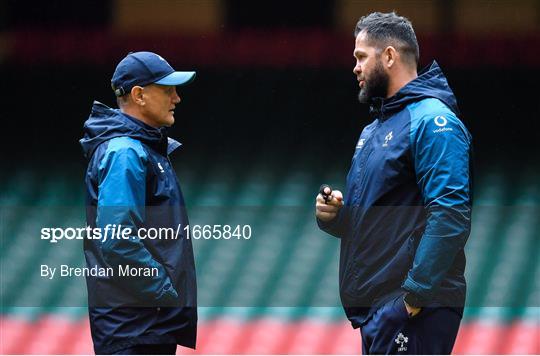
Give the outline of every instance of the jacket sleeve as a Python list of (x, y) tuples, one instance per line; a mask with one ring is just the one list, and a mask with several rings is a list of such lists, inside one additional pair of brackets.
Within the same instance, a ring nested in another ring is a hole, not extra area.
[(125, 140), (120, 145), (113, 139), (110, 143), (100, 163), (98, 171), (99, 185), (97, 216), (96, 222), (103, 234), (107, 225), (121, 226), (121, 229), (130, 228), (132, 233), (129, 239), (102, 238), (101, 250), (105, 261), (118, 272), (118, 266), (157, 268), (157, 276), (149, 277), (120, 277), (119, 282), (145, 301), (157, 301), (161, 303), (174, 303), (178, 296), (164, 267), (155, 259), (137, 236), (137, 228), (142, 226), (145, 217), (146, 177), (146, 153), (140, 145)]
[(329, 234), (340, 239), (343, 235), (343, 228), (345, 211), (346, 207), (344, 205), (338, 212), (334, 219), (327, 222), (322, 221), (318, 218), (316, 218), (317, 223), (319, 228)]
[(404, 289), (415, 294), (422, 303), (427, 303), (432, 299), (445, 275), (451, 267), (458, 252), (463, 249), (470, 232), (471, 220), (471, 202), (470, 165), (471, 140), (470, 135), (462, 123), (451, 113), (445, 111), (443, 115), (433, 115), (425, 116), (411, 126), (411, 146), (417, 182), (422, 196), (427, 215), (426, 227), (415, 254), (413, 265), (403, 285)]

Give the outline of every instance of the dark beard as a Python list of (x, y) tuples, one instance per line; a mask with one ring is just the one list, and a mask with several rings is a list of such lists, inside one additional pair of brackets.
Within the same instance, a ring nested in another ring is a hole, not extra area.
[(379, 97), (385, 98), (387, 94), (389, 79), (382, 65), (382, 63), (379, 59), (376, 64), (374, 70), (370, 76), (365, 78), (365, 82), (364, 87), (360, 89), (358, 96), (359, 101), (364, 104), (368, 104), (372, 98)]

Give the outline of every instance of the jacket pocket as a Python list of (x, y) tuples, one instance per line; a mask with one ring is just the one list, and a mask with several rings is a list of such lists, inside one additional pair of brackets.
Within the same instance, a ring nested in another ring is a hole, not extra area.
[(399, 295), (385, 305), (387, 309), (388, 318), (395, 322), (402, 323), (408, 321), (409, 317), (407, 310), (404, 303), (404, 293)]

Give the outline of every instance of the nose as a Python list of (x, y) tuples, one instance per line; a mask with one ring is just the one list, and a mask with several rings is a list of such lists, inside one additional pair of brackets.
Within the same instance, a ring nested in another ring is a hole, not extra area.
[(181, 99), (176, 90), (175, 88), (173, 95), (173, 103), (176, 104), (180, 103), (181, 101)]
[(353, 69), (353, 73), (357, 76), (362, 72), (361, 67), (358, 61), (357, 61)]

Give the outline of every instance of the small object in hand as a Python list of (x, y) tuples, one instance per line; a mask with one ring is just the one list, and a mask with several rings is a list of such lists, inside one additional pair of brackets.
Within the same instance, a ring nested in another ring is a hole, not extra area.
[[(320, 190), (319, 192), (322, 196), (326, 204), (328, 201), (332, 199), (331, 193), (332, 195), (332, 189), (329, 185), (325, 184), (323, 184), (320, 186)], [(330, 188), (330, 192), (328, 193), (325, 192), (326, 188)]]

